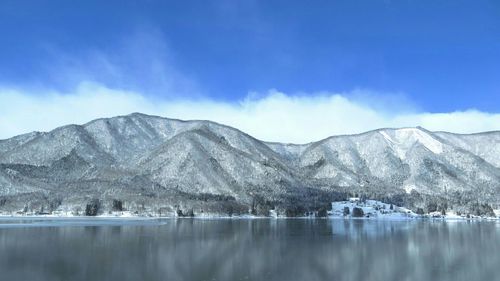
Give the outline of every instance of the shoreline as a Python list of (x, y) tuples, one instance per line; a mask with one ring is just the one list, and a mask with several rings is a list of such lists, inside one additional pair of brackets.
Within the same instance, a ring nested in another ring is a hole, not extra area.
[(223, 219), (226, 220), (247, 220), (262, 219), (279, 220), (288, 219), (315, 220), (351, 220), (374, 221), (500, 221), (500, 217), (478, 217), (474, 216), (469, 218), (452, 216), (453, 217), (428, 217), (424, 216), (420, 217), (346, 217), (335, 216), (317, 217), (312, 216), (292, 217), (279, 216), (275, 217), (269, 216), (253, 216), (249, 215), (241, 216), (196, 216), (190, 217), (168, 216), (142, 216), (138, 215), (134, 216), (105, 215), (95, 216), (72, 216), (50, 215), (12, 215), (0, 214), (0, 220), (5, 219), (71, 219), (94, 220), (121, 220), (125, 221), (130, 220), (159, 220), (166, 219), (170, 220), (175, 219), (215, 220)]
[(134, 212), (126, 210), (120, 211), (101, 211), (95, 216), (87, 216), (73, 213), (63, 210), (58, 210), (51, 213), (23, 212), (0, 212), (0, 219), (4, 218), (23, 219), (55, 219), (59, 218), (72, 219), (94, 219), (127, 220), (181, 219), (200, 219), (204, 220), (227, 219), (232, 219), (236, 220), (243, 219), (325, 219), (348, 220), (387, 221), (414, 221), (418, 220), (441, 221), (496, 221), (500, 220), (500, 210), (494, 210), (493, 215), (495, 216), (485, 214), (481, 215), (461, 214), (454, 210), (450, 210), (444, 214), (437, 211), (430, 212), (422, 214), (416, 213), (407, 208), (370, 199), (362, 200), (356, 196), (343, 201), (337, 201), (331, 202), (331, 209), (319, 217), (318, 212), (304, 212), (302, 216), (295, 216), (291, 217), (280, 214), (275, 210), (271, 210), (267, 216), (249, 214), (249, 213), (234, 215), (207, 212), (188, 216), (179, 215), (175, 212), (153, 213), (147, 211), (143, 212)]

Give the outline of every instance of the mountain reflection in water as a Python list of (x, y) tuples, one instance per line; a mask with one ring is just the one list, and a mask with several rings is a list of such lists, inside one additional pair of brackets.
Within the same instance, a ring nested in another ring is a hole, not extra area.
[(188, 219), (177, 219), (122, 222), (68, 220), (25, 222), (24, 226), (17, 221), (10, 224), (0, 220), (0, 280), (7, 280), (169, 280), (393, 280), (498, 280), (500, 273), (500, 224), (495, 222), (384, 221), (309, 219), (216, 219), (210, 220)]

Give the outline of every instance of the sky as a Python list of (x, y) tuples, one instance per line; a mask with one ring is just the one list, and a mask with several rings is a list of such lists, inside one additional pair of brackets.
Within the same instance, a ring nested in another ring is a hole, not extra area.
[(181, 119), (207, 119), (235, 127), (263, 140), (302, 143), (318, 140), (332, 135), (357, 133), (383, 127), (423, 126), (428, 129), (464, 133), (500, 130), (500, 1), (423, 0), (267, 1), (194, 1), (116, 1), (2, 0), (0, 4), (0, 139), (32, 131), (45, 131), (70, 123), (82, 124), (96, 118), (139, 112)]

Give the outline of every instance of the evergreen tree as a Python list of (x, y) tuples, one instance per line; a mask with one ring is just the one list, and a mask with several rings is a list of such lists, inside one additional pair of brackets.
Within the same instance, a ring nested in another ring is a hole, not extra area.
[(364, 215), (363, 209), (358, 207), (354, 207), (352, 211), (352, 216), (355, 217), (363, 217)]

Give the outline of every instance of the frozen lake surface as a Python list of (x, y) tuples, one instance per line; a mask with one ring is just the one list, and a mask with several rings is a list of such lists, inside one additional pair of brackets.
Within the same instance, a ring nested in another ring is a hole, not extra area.
[(495, 221), (461, 221), (455, 222), (419, 220), (405, 221), (392, 221), (325, 219), (159, 219), (15, 218), (0, 217), (0, 280), (39, 280), (43, 281), (72, 280), (256, 280), (426, 280), (498, 280), (500, 276), (500, 223)]

